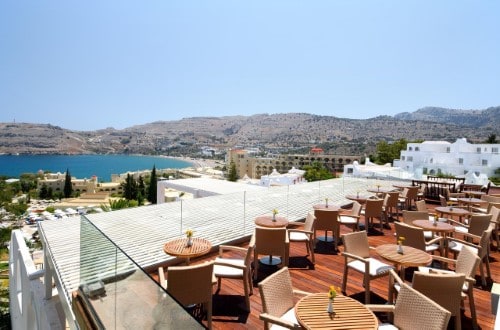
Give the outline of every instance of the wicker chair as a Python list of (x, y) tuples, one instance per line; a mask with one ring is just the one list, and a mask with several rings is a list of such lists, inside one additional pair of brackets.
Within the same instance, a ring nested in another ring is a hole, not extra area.
[(468, 221), (468, 225), (457, 221), (452, 220), (448, 220), (450, 223), (455, 225), (455, 233), (469, 233), (477, 236), (481, 236), (484, 231), (490, 227), (492, 216), (491, 214), (473, 214)]
[[(220, 245), (219, 248), (219, 256), (214, 261), (214, 275), (217, 279), (217, 291), (220, 290), (222, 278), (241, 279), (243, 283), (246, 307), (247, 311), (250, 311), (250, 300), (249, 296), (253, 293), (253, 289), (251, 269), (251, 260), (253, 253), (253, 246), (249, 244), (248, 248), (244, 248), (236, 246)], [(228, 251), (236, 252), (244, 255), (243, 258), (228, 258), (223, 254)]]
[(258, 284), (262, 302), (262, 308), (263, 312), (260, 315), (260, 319), (264, 321), (265, 329), (271, 329), (271, 323), (289, 329), (299, 329), (301, 328), (296, 319), (294, 308), (296, 303), (294, 295), (304, 296), (310, 293), (293, 289), (291, 278), (288, 267), (284, 267), (270, 276), (269, 276)]
[[(339, 212), (334, 210), (317, 209), (319, 210), (315, 210), (314, 214), (316, 218), (314, 232), (314, 238), (320, 240), (327, 242), (333, 242), (335, 251), (337, 251), (338, 240), (340, 239), (340, 231), (338, 219)], [(319, 230), (324, 231), (324, 236), (317, 236), (316, 233)], [(332, 232), (332, 236), (328, 236), (328, 232)]]
[(353, 227), (353, 231), (359, 231), (359, 221), (362, 209), (362, 205), (358, 202), (354, 201), (351, 209), (349, 213), (344, 213), (339, 215), (339, 220), (338, 220), (340, 224)]
[(346, 293), (348, 270), (351, 269), (363, 274), (363, 281), (365, 289), (365, 303), (370, 303), (370, 280), (388, 275), (388, 271), (394, 267), (376, 259), (370, 257), (370, 248), (368, 242), (368, 237), (366, 231), (360, 231), (347, 234), (343, 236), (344, 246), (344, 251), (342, 254), (345, 259), (342, 286), (342, 292)]
[(288, 266), (289, 242), (286, 228), (276, 228), (256, 227), (255, 232), (250, 242), (250, 245), (254, 246), (254, 279), (257, 281), (259, 264), (259, 255), (268, 255), (271, 260), (271, 256), (278, 256), (282, 258), (281, 262), (282, 266)]
[(397, 222), (395, 225), (395, 229), (397, 237), (405, 237), (405, 245), (427, 252), (433, 253), (434, 251), (438, 251), (442, 256), (442, 251), (440, 243), (444, 238), (440, 236), (427, 241), (424, 236), (424, 232), (422, 228), (420, 228), (402, 223)]
[[(447, 237), (447, 243), (450, 249), (454, 254), (455, 259), (457, 255), (461, 250), (464, 246), (468, 246), (472, 248), (483, 262), (481, 262), (479, 267), (482, 281), (482, 285), (485, 287), (487, 285), (484, 270), (483, 264), (486, 264), (487, 277), (491, 278), (491, 272), (489, 262), (489, 247), (492, 231), (491, 227), (485, 230), (481, 236), (477, 236), (469, 233), (464, 233), (463, 235), (470, 238), (471, 242), (463, 240), (453, 237)], [(477, 244), (473, 243), (474, 239), (480, 242)]]
[(212, 302), (213, 270), (214, 262), (206, 262), (198, 265), (182, 266), (169, 266), (167, 273), (168, 279), (167, 292), (170, 294), (183, 305), (186, 306), (196, 304), (202, 304), (207, 315), (208, 328), (212, 329)]
[(460, 310), (462, 298), (462, 290), (465, 280), (465, 274), (449, 274), (429, 272), (422, 272), (416, 271), (413, 276), (412, 287), (437, 303), (452, 313), (450, 315), (455, 317), (455, 329), (460, 330), (461, 328)]
[(452, 274), (465, 274), (465, 279), (462, 289), (462, 303), (466, 296), (469, 300), (469, 306), (474, 328), (477, 328), (477, 320), (474, 297), (473, 292), (474, 292), (475, 276), (478, 266), (481, 261), (476, 252), (471, 248), (467, 246), (464, 246), (459, 253), (456, 260), (439, 256), (433, 256), (433, 259), (447, 264), (454, 264), (454, 271), (448, 270), (425, 267), (419, 267), (418, 271), (426, 273), (433, 272)]
[(496, 238), (497, 245), (496, 248), (498, 252), (500, 248), (500, 235), (499, 237), (500, 231), (500, 206), (493, 206), (489, 212), (492, 216), (490, 225), (492, 229), (492, 235), (495, 234)]
[[(383, 206), (384, 200), (382, 199), (367, 199), (366, 202), (364, 210), (360, 213), (364, 215), (367, 227), (369, 227), (373, 225), (373, 221), (375, 218), (379, 219), (380, 223), (380, 228), (382, 231), (383, 227)], [(368, 228), (364, 229), (368, 230)]]
[(399, 191), (393, 191), (395, 192), (390, 192), (386, 193), (384, 197), (383, 210), (387, 226), (389, 223), (389, 217), (394, 217), (392, 216), (396, 215), (396, 218), (399, 222), (398, 200), (399, 202)]
[(412, 206), (412, 205), (417, 199), (418, 191), (419, 187), (417, 186), (413, 186), (415, 187), (405, 187), (401, 193), (400, 194), (398, 200), (398, 204), (400, 204), (402, 209), (410, 210)]
[(416, 211), (425, 212), (429, 213), (429, 211), (426, 205), (426, 204), (425, 200), (419, 200), (415, 203), (416, 207)]
[(307, 255), (311, 255), (312, 263), (315, 264), (314, 248), (313, 244), (314, 240), (314, 231), (316, 218), (314, 214), (310, 212), (307, 216), (302, 229), (289, 228), (288, 231), (289, 242), (300, 242), (305, 243), (307, 251)]
[[(448, 324), (451, 314), (450, 312), (426, 296), (401, 281), (401, 287), (395, 305), (390, 304), (378, 305), (366, 305), (366, 307), (375, 312), (387, 312), (393, 314), (393, 320), (392, 324), (398, 329), (413, 330), (428, 329), (443, 330), (447, 329)], [(378, 329), (385, 329), (390, 328), (385, 324), (380, 324)], [(392, 269), (390, 272), (392, 276), (399, 278)]]

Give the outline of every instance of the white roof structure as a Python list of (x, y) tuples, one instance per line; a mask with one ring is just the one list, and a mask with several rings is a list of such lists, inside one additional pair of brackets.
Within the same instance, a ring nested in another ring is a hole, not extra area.
[(399, 179), (409, 180), (414, 178), (414, 174), (410, 172), (404, 170), (398, 167), (392, 167), (391, 164), (380, 165), (373, 163), (367, 158), (366, 158), (364, 166), (355, 161), (351, 164), (344, 165), (344, 177), (372, 178)]

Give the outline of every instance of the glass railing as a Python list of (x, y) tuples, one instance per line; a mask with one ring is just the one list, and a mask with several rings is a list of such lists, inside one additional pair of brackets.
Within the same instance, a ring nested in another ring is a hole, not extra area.
[(80, 284), (78, 290), (92, 321), (98, 328), (115, 329), (154, 329), (158, 328), (167, 329), (194, 329), (203, 327), (170, 296), (142, 269), (118, 247), (107, 238), (105, 234), (95, 227), (86, 217), (82, 217), (81, 225), (80, 256)]

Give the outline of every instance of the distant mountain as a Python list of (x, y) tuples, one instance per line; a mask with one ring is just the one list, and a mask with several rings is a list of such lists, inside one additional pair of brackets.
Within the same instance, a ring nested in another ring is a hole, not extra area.
[(406, 112), (395, 115), (394, 118), (401, 120), (412, 120), (427, 121), (453, 124), (479, 128), (484, 127), (498, 127), (500, 124), (500, 106), (496, 107), (492, 107), (484, 110), (459, 110), (434, 107), (426, 107), (411, 113)]
[(117, 153), (199, 156), (201, 146), (210, 146), (225, 149), (236, 147), (258, 146), (272, 152), (306, 153), (312, 146), (318, 146), (324, 149), (326, 153), (352, 155), (368, 155), (373, 153), (378, 142), (383, 140), (389, 142), (404, 138), (410, 141), (421, 140), (446, 140), (452, 142), (459, 138), (466, 137), (471, 143), (484, 142), (492, 133), (500, 138), (500, 106), (483, 110), (466, 111), (437, 108), (425, 108), (412, 113), (404, 113), (393, 116), (382, 116), (363, 120), (314, 115), (304, 113), (260, 114), (249, 116), (205, 117), (186, 118), (175, 121), (160, 121), (119, 130), (111, 128), (89, 132), (74, 131), (47, 124), (13, 123), (0, 123), (0, 153), (60, 154)]

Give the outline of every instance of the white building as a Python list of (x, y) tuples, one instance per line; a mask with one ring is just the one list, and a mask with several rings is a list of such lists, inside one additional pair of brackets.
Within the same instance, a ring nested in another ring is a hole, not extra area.
[(394, 166), (399, 167), (407, 171), (415, 173), (416, 177), (426, 174), (430, 175), (449, 174), (456, 176), (465, 176), (468, 172), (470, 177), (473, 173), (476, 177), (493, 176), (496, 169), (500, 168), (500, 156), (499, 154), (500, 144), (469, 144), (464, 137), (453, 143), (442, 141), (427, 141), (420, 143), (407, 143), (407, 150), (401, 151), (401, 155), (399, 160), (394, 160)]

